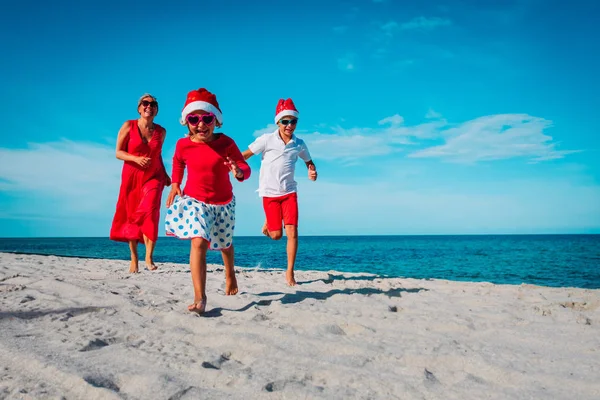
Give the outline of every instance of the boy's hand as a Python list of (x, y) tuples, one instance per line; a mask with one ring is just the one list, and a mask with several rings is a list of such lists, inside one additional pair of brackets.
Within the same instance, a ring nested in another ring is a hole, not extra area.
[(308, 178), (313, 181), (316, 181), (317, 177), (317, 172), (315, 168), (314, 164), (310, 164), (308, 168)]

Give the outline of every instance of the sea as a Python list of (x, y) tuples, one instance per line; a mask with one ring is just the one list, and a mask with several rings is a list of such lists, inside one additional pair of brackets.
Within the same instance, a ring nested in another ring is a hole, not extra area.
[[(600, 289), (600, 235), (595, 234), (569, 235), (489, 235), (425, 236), (300, 236), (296, 270), (309, 270), (371, 273), (383, 277), (401, 277), (423, 279), (443, 279), (459, 281), (483, 281), (498, 284), (531, 284), (554, 287), (574, 287)], [(0, 252), (5, 252), (125, 260), (129, 259), (128, 244), (113, 242), (106, 238), (0, 238)], [(274, 241), (266, 237), (240, 237), (235, 238), (235, 265), (244, 268), (275, 269), (286, 269), (286, 240)], [(189, 242), (170, 237), (159, 237), (154, 256), (156, 264), (189, 263)], [(209, 251), (207, 262), (222, 264), (220, 252)], [(144, 246), (140, 245), (140, 255), (144, 254)]]

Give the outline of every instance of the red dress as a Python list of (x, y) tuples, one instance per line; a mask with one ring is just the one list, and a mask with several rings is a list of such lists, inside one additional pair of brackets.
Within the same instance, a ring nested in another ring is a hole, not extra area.
[(143, 243), (143, 235), (156, 242), (158, 236), (158, 227), (160, 216), (160, 206), (163, 189), (167, 177), (161, 155), (162, 147), (161, 136), (165, 129), (156, 124), (152, 138), (147, 142), (143, 139), (138, 129), (137, 120), (131, 120), (130, 125), (130, 131), (123, 144), (121, 149), (132, 155), (149, 157), (151, 161), (149, 166), (144, 169), (134, 162), (125, 160), (123, 167), (121, 185), (115, 213), (111, 228), (110, 235), (111, 240), (127, 242), (133, 240)]

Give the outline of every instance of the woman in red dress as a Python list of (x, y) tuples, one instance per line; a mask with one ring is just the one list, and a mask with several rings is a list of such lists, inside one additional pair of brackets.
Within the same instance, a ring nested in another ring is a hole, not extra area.
[(166, 132), (164, 128), (154, 123), (154, 119), (158, 112), (158, 103), (155, 97), (149, 94), (145, 94), (138, 100), (138, 112), (141, 116), (136, 120), (125, 121), (119, 132), (116, 147), (116, 157), (124, 161), (120, 191), (110, 233), (110, 240), (128, 242), (131, 253), (130, 273), (139, 273), (137, 246), (138, 242), (144, 242), (146, 249), (145, 263), (148, 270), (157, 270), (153, 260), (153, 252), (158, 236), (158, 224), (160, 217), (160, 206), (163, 188), (172, 184), (166, 172), (161, 155)]

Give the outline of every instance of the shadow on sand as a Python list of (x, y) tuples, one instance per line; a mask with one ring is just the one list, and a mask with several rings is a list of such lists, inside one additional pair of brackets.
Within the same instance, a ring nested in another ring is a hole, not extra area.
[(39, 318), (44, 317), (49, 315), (64, 314), (63, 318), (68, 319), (82, 314), (99, 311), (106, 307), (73, 307), (71, 308), (67, 308), (52, 310), (26, 311), (0, 312), (0, 320), (8, 318), (15, 318), (27, 320)]
[(209, 310), (201, 316), (211, 318), (222, 316), (222, 311), (243, 312), (255, 306), (268, 306), (273, 302), (279, 302), (282, 304), (292, 304), (301, 302), (307, 299), (313, 299), (323, 301), (335, 295), (342, 294), (342, 295), (361, 294), (367, 296), (382, 294), (392, 298), (402, 297), (402, 293), (418, 293), (422, 291), (428, 291), (428, 289), (422, 288), (396, 288), (387, 290), (383, 290), (372, 288), (359, 288), (355, 289), (349, 288), (344, 289), (334, 289), (326, 292), (304, 291), (298, 291), (294, 293), (270, 292), (266, 292), (255, 294), (261, 297), (283, 295), (277, 299), (266, 299), (252, 302), (241, 308), (237, 309), (228, 309), (219, 307)]

